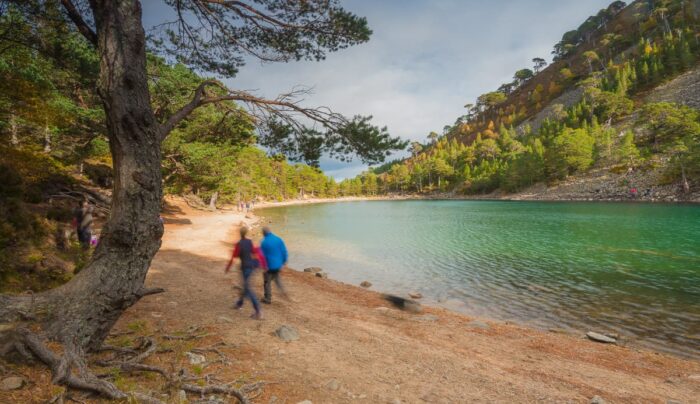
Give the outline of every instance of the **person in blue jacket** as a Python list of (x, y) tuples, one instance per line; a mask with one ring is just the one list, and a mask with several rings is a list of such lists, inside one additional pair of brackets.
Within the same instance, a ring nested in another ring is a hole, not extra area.
[(288, 297), (280, 278), (280, 272), (286, 266), (288, 258), (288, 253), (284, 241), (279, 237), (272, 233), (269, 227), (263, 227), (262, 231), (264, 237), (261, 245), (261, 249), (267, 264), (267, 270), (264, 274), (264, 298), (262, 302), (268, 304), (272, 302), (271, 284), (273, 280), (286, 299)]

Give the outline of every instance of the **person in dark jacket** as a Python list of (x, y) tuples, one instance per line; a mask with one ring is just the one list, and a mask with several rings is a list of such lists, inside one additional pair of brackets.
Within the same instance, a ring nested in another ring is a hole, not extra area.
[(288, 260), (288, 253), (285, 244), (281, 238), (272, 233), (269, 227), (262, 227), (264, 238), (261, 244), (261, 249), (267, 264), (267, 270), (264, 274), (264, 296), (263, 303), (271, 304), (272, 300), (272, 282), (274, 282), (285, 297), (288, 296), (281, 282), (280, 273), (282, 269), (286, 264)]
[(254, 246), (252, 241), (246, 237), (248, 231), (248, 227), (242, 226), (240, 230), (241, 239), (236, 245), (232, 256), (225, 269), (226, 274), (229, 272), (235, 258), (239, 258), (241, 262), (241, 268), (243, 284), (243, 293), (239, 298), (235, 305), (235, 309), (241, 309), (244, 303), (246, 297), (250, 299), (255, 311), (251, 317), (255, 319), (262, 319), (262, 314), (258, 299), (254, 292), (250, 286), (250, 281), (253, 274), (258, 267), (265, 267), (265, 260), (259, 249)]
[(92, 233), (91, 228), (93, 221), (93, 215), (94, 209), (87, 200), (83, 200), (74, 212), (74, 221), (79, 242), (84, 249), (88, 249), (91, 244)]

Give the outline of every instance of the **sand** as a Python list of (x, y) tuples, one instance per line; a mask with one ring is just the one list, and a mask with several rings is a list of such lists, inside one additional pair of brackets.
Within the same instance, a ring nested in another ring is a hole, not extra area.
[[(209, 212), (194, 210), (175, 200), (164, 215), (166, 230), (162, 247), (154, 260), (146, 281), (148, 286), (166, 288), (166, 293), (146, 297), (126, 311), (113, 330), (118, 334), (137, 326), (156, 337), (198, 326), (207, 334), (205, 339), (180, 343), (192, 347), (225, 342), (231, 363), (208, 367), (202, 371), (220, 382), (231, 382), (235, 385), (264, 381), (264, 387), (257, 391), (253, 403), (297, 403), (306, 399), (314, 403), (531, 403), (588, 403), (596, 395), (611, 403), (700, 403), (700, 362), (628, 347), (596, 343), (579, 336), (537, 330), (487, 319), (475, 319), (440, 308), (425, 307), (420, 315), (393, 309), (377, 292), (292, 270), (282, 273), (292, 301), (282, 300), (276, 290), (272, 305), (264, 305), (264, 320), (249, 319), (252, 309), (249, 303), (239, 312), (232, 307), (238, 295), (239, 273), (223, 273), (240, 222), (253, 223), (257, 218), (230, 211)], [(32, 380), (28, 388), (11, 392), (0, 392), (0, 402), (45, 402), (56, 394), (47, 368), (39, 365), (32, 368), (22, 367), (14, 371)], [(162, 380), (152, 374), (136, 374), (130, 377), (136, 391), (151, 391), (172, 402), (178, 390), (162, 391)], [(162, 353), (149, 359), (151, 364), (195, 371), (184, 356)], [(283, 324), (295, 328), (300, 339), (285, 343), (273, 333)], [(256, 274), (255, 289), (262, 294), (262, 275)], [(85, 403), (103, 401), (81, 398)]]
[[(181, 204), (166, 217), (166, 232), (162, 248), (154, 260), (147, 281), (148, 286), (166, 287), (167, 293), (146, 298), (130, 309), (120, 324), (141, 318), (159, 322), (162, 327), (203, 326), (218, 334), (223, 341), (236, 344), (241, 353), (236, 368), (245, 369), (256, 378), (270, 382), (256, 402), (267, 403), (272, 396), (293, 404), (306, 399), (316, 403), (369, 402), (375, 403), (522, 402), (586, 402), (597, 395), (610, 402), (700, 402), (700, 362), (632, 348), (596, 343), (579, 336), (564, 335), (483, 319), (474, 319), (442, 309), (425, 307), (423, 313), (413, 314), (394, 309), (376, 292), (291, 270), (282, 275), (293, 301), (286, 301), (275, 295), (272, 305), (264, 306), (264, 321), (249, 320), (252, 309), (249, 304), (241, 311), (233, 310), (232, 304), (238, 293), (232, 288), (240, 282), (238, 274), (224, 274), (223, 269), (230, 255), (236, 224), (255, 221), (235, 212), (204, 212), (191, 210)], [(282, 325), (293, 326), (300, 334), (299, 340), (285, 343), (273, 334)], [(261, 276), (256, 277), (256, 290), (262, 294)]]

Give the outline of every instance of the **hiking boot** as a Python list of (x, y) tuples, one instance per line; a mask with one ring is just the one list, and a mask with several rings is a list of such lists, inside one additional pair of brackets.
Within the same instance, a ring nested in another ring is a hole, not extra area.
[(265, 298), (264, 298), (260, 301), (265, 304), (270, 304), (272, 303), (271, 299)]
[(254, 312), (250, 317), (251, 319), (258, 320), (262, 320), (263, 318), (262, 312)]

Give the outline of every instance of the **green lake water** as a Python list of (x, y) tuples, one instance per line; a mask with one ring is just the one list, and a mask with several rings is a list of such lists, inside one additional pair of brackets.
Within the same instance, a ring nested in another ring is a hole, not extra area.
[(375, 290), (401, 294), (416, 291), (425, 295), (424, 301), (466, 313), (544, 328), (560, 328), (581, 334), (590, 330), (619, 333), (625, 343), (696, 358), (700, 357), (700, 206), (615, 203), (569, 203), (470, 201), (368, 201), (295, 206), (266, 209), (260, 213), (270, 221), (274, 231), (284, 237), (290, 251), (290, 266), (300, 269), (311, 266), (321, 266), (332, 278), (357, 285), (364, 280), (371, 281)]

